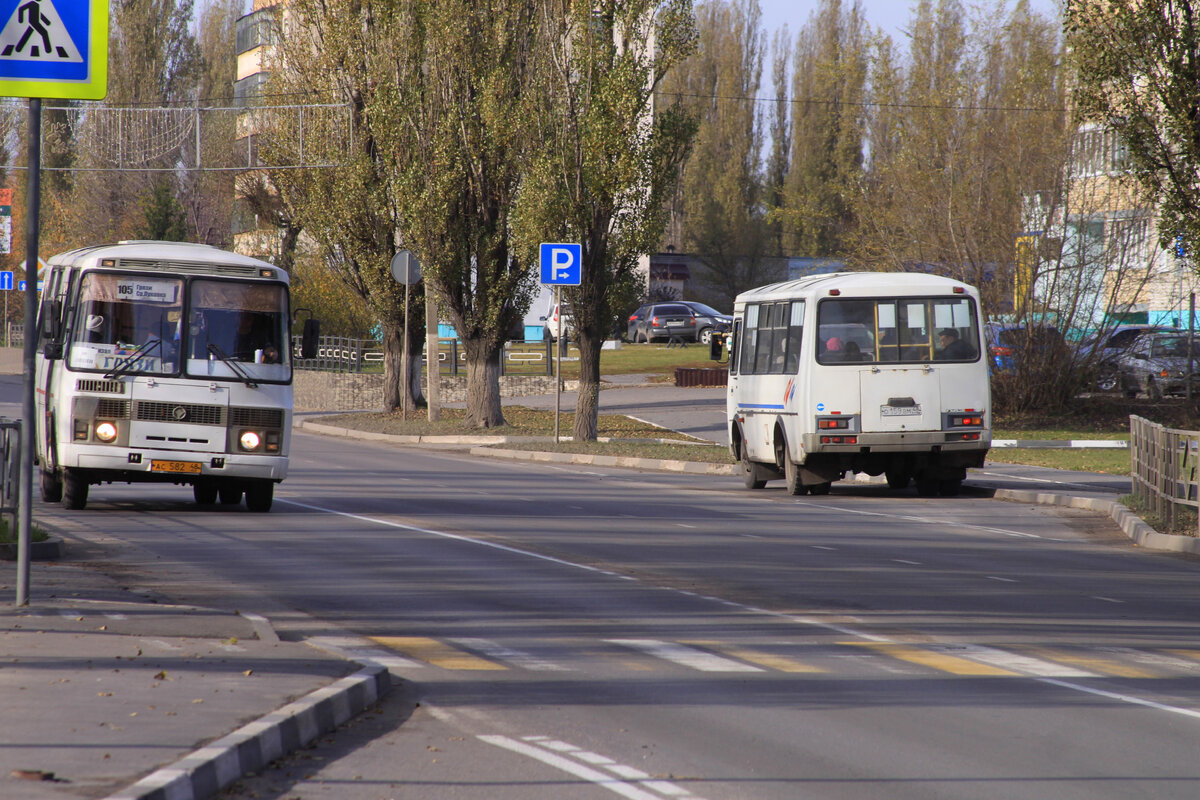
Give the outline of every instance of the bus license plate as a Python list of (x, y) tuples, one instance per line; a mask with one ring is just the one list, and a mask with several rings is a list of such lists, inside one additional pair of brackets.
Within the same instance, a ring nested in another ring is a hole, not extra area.
[(198, 462), (175, 461), (165, 460), (151, 460), (151, 471), (156, 472), (184, 473), (193, 474), (200, 474), (202, 470), (202, 464)]
[(908, 406), (891, 406), (885, 405), (881, 407), (881, 416), (887, 417), (892, 416), (920, 416), (922, 412), (920, 405)]

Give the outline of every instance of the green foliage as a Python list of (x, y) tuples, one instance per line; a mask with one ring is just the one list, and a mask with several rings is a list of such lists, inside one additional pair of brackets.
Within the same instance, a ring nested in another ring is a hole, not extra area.
[(1071, 0), (1067, 5), (1065, 21), (1072, 63), (1075, 69), (1074, 100), (1081, 116), (1115, 130), (1127, 151), (1129, 164), (1146, 196), (1158, 206), (1160, 235), (1164, 246), (1171, 246), (1176, 235), (1184, 237), (1189, 253), (1200, 252), (1200, 141), (1195, 124), (1200, 115), (1200, 21), (1193, 3), (1168, 0), (1145, 0), (1135, 3), (1100, 0)]
[(171, 241), (187, 241), (187, 226), (183, 209), (175, 195), (169, 179), (161, 175), (156, 177), (151, 185), (149, 195), (142, 200), (143, 222), (137, 233), (137, 238), (141, 239)]

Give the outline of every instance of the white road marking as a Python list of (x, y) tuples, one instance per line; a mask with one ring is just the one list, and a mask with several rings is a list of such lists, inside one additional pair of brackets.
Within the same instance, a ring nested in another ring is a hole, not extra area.
[[(636, 578), (597, 568), (497, 543), (442, 531), (433, 530), (358, 514), (349, 513), (277, 497), (276, 502), (282, 502), (311, 510), (382, 526), (422, 533), (451, 540), (473, 544), (593, 573), (600, 574), (640, 583)], [(1029, 673), (1034, 679), (1063, 688), (1104, 697), (1112, 700), (1179, 714), (1200, 720), (1200, 711), (1177, 707), (1122, 694), (1113, 693), (1048, 677), (1038, 677), (1033, 673)], [(774, 611), (764, 611), (765, 615), (873, 642), (894, 643), (893, 638), (874, 634), (815, 618)], [(1028, 538), (1042, 539), (1036, 535), (931, 519), (853, 510), (818, 504), (805, 504), (814, 507), (849, 513), (881, 517), (890, 517), (933, 524), (946, 524)], [(744, 610), (753, 611), (752, 607), (733, 603)], [(696, 596), (689, 592), (679, 590), (680, 594)], [(762, 671), (752, 667), (752, 671)]]
[(638, 650), (655, 657), (703, 672), (764, 672), (761, 668), (679, 644), (650, 639), (606, 639), (607, 642)]
[(894, 562), (909, 565), (919, 565), (922, 563), (916, 561), (904, 559), (893, 559)]
[(1094, 673), (1052, 662), (1002, 650), (978, 645), (926, 645), (926, 648), (934, 652), (957, 656), (1022, 674), (1037, 677), (1060, 677), (1093, 678), (1098, 676)]
[(1102, 596), (1093, 596), (1093, 599), (1099, 600), (1105, 602), (1116, 604), (1123, 604), (1125, 601), (1119, 599)]
[(997, 576), (987, 576), (987, 579), (1000, 582), (1015, 583), (1020, 582), (1015, 579)]
[(490, 658), (508, 662), (525, 669), (532, 671), (571, 671), (570, 668), (537, 657), (525, 652), (513, 649), (491, 640), (482, 638), (464, 637), (450, 639), (450, 641), (480, 652)]
[[(503, 735), (479, 735), (479, 739), (484, 742), (534, 759), (631, 800), (662, 800), (662, 794), (651, 792), (627, 782), (613, 778), (609, 775), (529, 742), (522, 742)], [(675, 796), (695, 797), (689, 794)], [(537, 741), (537, 737), (531, 737), (532, 741)]]

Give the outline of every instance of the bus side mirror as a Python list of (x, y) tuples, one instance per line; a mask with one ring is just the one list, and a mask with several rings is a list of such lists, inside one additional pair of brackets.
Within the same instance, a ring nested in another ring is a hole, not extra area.
[(62, 358), (63, 354), (63, 346), (61, 342), (54, 340), (46, 342), (43, 348), (43, 357), (47, 360), (58, 360)]
[(722, 358), (724, 350), (725, 340), (728, 334), (714, 331), (711, 335), (710, 340), (710, 360), (720, 362)]
[(312, 359), (318, 357), (319, 334), (319, 321), (310, 317), (304, 321), (301, 343), (301, 351), (300, 355), (301, 359)]

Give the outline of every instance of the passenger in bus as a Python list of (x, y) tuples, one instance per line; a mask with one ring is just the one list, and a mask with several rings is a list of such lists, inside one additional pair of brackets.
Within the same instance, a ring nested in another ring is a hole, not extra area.
[(951, 327), (939, 331), (939, 348), (935, 354), (935, 358), (942, 360), (961, 360), (974, 358), (975, 352), (971, 346), (960, 339), (957, 331)]
[(858, 344), (853, 341), (845, 342), (843, 360), (849, 362), (857, 362), (861, 361), (861, 350)]

